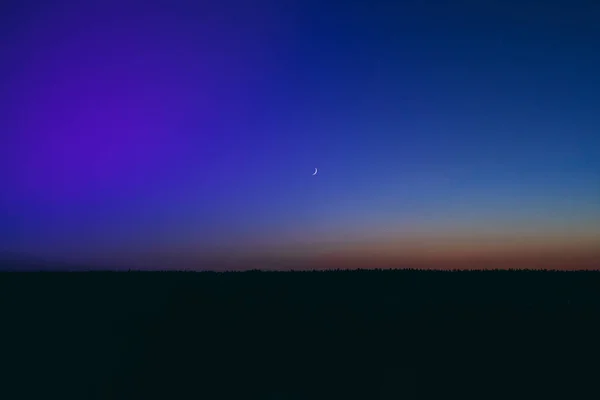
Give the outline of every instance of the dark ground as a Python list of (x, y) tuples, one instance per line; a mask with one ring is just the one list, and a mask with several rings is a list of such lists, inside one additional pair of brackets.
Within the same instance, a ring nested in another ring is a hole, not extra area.
[(0, 399), (8, 399), (369, 399), (600, 399), (598, 380), (600, 316), (600, 272), (540, 272), (528, 271), (444, 272), (388, 271), (196, 273), (129, 272), (49, 273), (0, 273)]

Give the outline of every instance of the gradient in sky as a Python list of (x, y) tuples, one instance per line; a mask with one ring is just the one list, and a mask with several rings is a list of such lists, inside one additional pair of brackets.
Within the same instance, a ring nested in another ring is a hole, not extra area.
[(407, 264), (440, 267), (474, 266), (600, 267), (600, 35), (600, 3), (579, 1), (329, 1), (228, 0), (123, 2), (16, 1), (4, 3), (0, 19), (0, 150), (1, 154), (0, 247), (2, 251), (51, 260), (76, 260), (85, 264), (190, 267), (209, 259), (216, 265), (314, 266)]

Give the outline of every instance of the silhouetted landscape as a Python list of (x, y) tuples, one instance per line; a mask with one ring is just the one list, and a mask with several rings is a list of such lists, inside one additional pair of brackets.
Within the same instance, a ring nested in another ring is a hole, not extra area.
[(598, 393), (595, 370), (600, 317), (600, 272), (517, 271), (505, 270), (486, 271), (340, 270), (305, 272), (105, 272), (49, 273), (5, 272), (0, 275), (3, 383), (1, 398), (160, 399), (400, 399), (476, 398), (481, 399), (594, 398)]
[(5, 0), (0, 8), (0, 400), (393, 400), (549, 400), (600, 399), (600, 140), (600, 1), (531, 0), (167, 1), (121, 1)]

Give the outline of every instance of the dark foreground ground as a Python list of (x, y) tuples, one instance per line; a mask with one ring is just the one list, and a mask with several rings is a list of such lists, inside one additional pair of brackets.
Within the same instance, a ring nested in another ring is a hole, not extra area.
[(381, 399), (600, 399), (598, 345), (600, 338), (600, 272), (510, 272), (340, 271), (336, 272), (148, 273), (0, 273), (0, 398), (5, 399)]

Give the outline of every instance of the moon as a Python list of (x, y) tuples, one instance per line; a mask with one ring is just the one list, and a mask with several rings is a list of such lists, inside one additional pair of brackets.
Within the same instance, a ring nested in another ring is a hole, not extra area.
[(312, 173), (313, 176), (317, 174), (318, 170), (316, 167), (315, 170), (313, 174)]

